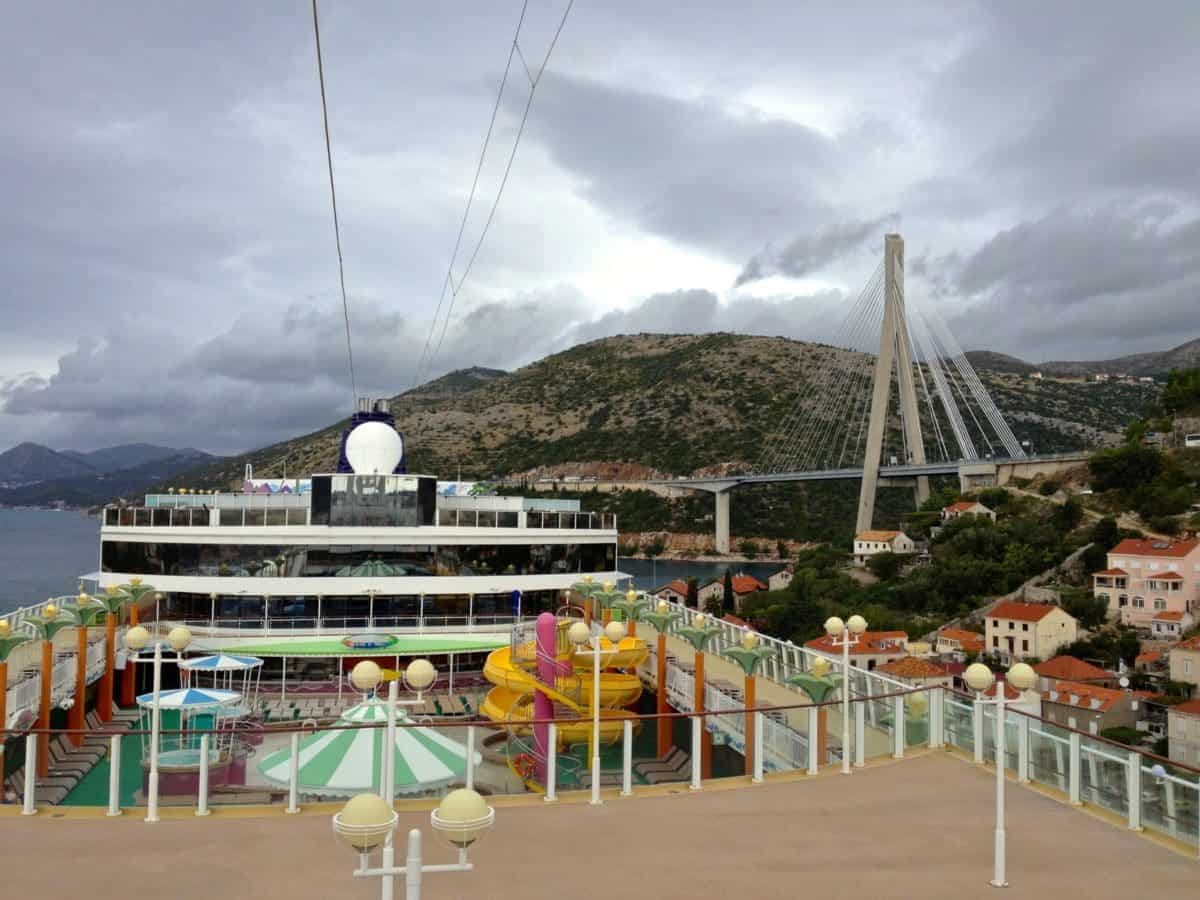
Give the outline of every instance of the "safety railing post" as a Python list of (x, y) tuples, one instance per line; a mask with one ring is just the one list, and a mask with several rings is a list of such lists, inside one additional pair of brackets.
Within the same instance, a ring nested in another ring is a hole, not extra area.
[(767, 722), (762, 713), (754, 713), (754, 780), (755, 784), (762, 784), (762, 738), (763, 726)]
[(984, 764), (984, 704), (977, 699), (972, 705), (973, 713), (973, 739), (974, 761), (978, 764)]
[(692, 728), (691, 753), (692, 768), (690, 790), (701, 790), (701, 767), (702, 733), (703, 722), (701, 716), (692, 716)]
[(905, 695), (901, 695), (894, 698), (894, 713), (893, 717), (894, 723), (894, 747), (893, 758), (898, 759), (903, 759), (906, 739), (905, 732)]
[(818, 774), (819, 760), (819, 712), (817, 707), (809, 707), (808, 712), (807, 735), (808, 753), (807, 774), (814, 775)]
[(1068, 778), (1070, 803), (1074, 805), (1081, 805), (1081, 748), (1080, 735), (1076, 732), (1070, 732), (1069, 739)]
[[(854, 765), (859, 768), (865, 765), (866, 706), (866, 701), (859, 701), (853, 704), (854, 712), (854, 724), (855, 730), (854, 735)], [(847, 752), (847, 748), (843, 748), (843, 753)]]
[(556, 723), (551, 722), (548, 727), (546, 754), (546, 793), (543, 799), (547, 802), (554, 802), (556, 798), (557, 741)]
[(1030, 721), (1028, 716), (1018, 714), (1017, 718), (1018, 730), (1018, 780), (1027, 784), (1030, 780), (1029, 770), (1030, 766)]
[(209, 812), (208, 806), (209, 784), (209, 733), (201, 734), (199, 751), (200, 755), (199, 768), (198, 799), (196, 816), (207, 816)]
[(120, 774), (121, 738), (119, 734), (114, 734), (110, 742), (109, 761), (110, 765), (109, 778), (109, 791), (107, 816), (113, 817), (121, 815), (120, 800)]
[(632, 719), (626, 719), (623, 724), (623, 778), (621, 796), (632, 796), (632, 764), (633, 736)]
[(1128, 816), (1128, 825), (1131, 830), (1142, 831), (1141, 802), (1142, 797), (1141, 786), (1141, 755), (1136, 751), (1130, 751), (1127, 764)]
[(290, 737), (289, 782), (288, 804), (286, 810), (287, 814), (294, 814), (299, 812), (298, 797), (299, 768), (298, 764), (299, 750), (299, 732), (293, 732)]
[(475, 755), (475, 739), (476, 741), (475, 726), (468, 725), (467, 728), (467, 754), (466, 763), (465, 786), (468, 789), (474, 789)]
[(944, 690), (941, 686), (930, 690), (930, 740), (932, 748), (940, 748), (944, 746), (945, 740), (944, 734), (945, 698)]
[(25, 775), (23, 805), (22, 814), (27, 816), (36, 814), (35, 796), (37, 771), (37, 747), (38, 735), (31, 733), (26, 736), (25, 757)]

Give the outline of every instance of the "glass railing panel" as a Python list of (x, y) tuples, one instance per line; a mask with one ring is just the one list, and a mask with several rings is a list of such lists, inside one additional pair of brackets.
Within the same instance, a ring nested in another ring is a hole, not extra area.
[(1031, 719), (1029, 730), (1029, 776), (1030, 780), (1054, 789), (1064, 794), (1069, 793), (1069, 782), (1070, 740), (1067, 731), (1047, 722)]
[(946, 743), (969, 753), (974, 754), (973, 704), (969, 701), (947, 693), (943, 705), (943, 718)]
[(1114, 748), (1082, 737), (1081, 741), (1080, 770), (1081, 798), (1083, 802), (1103, 808), (1123, 817), (1128, 816), (1128, 767), (1127, 758), (1121, 756)]
[(927, 692), (908, 695), (903, 697), (905, 716), (905, 745), (909, 747), (929, 744), (931, 714), (929, 696)]
[[(1143, 827), (1156, 831), (1172, 838), (1195, 846), (1199, 840), (1197, 812), (1200, 807), (1200, 775), (1192, 771), (1166, 763), (1144, 759), (1141, 774), (1141, 817)], [(1155, 763), (1163, 768), (1161, 774), (1156, 774), (1154, 770)]]

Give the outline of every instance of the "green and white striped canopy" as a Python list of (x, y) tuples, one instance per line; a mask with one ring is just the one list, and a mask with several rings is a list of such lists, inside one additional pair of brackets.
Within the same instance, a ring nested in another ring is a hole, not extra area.
[[(379, 790), (385, 728), (363, 729), (344, 728), (316, 733), (301, 739), (299, 750), (299, 783), (301, 791), (342, 794)], [(396, 729), (395, 790), (398, 795), (423, 793), (465, 779), (467, 747), (428, 727), (405, 727)], [(386, 723), (386, 702), (373, 698), (345, 712), (341, 718), (348, 724)], [(284, 785), (289, 783), (290, 747), (268, 755), (258, 767), (261, 774), (270, 781)], [(398, 711), (398, 721), (406, 721), (403, 711)], [(482, 760), (478, 751), (475, 756), (476, 766)]]

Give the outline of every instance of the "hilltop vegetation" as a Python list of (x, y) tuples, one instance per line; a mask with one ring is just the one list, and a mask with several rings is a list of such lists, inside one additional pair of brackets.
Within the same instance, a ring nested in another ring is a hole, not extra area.
[[(797, 400), (814, 380), (850, 368), (865, 370), (869, 355), (791, 339), (723, 334), (696, 335), (625, 335), (597, 340), (548, 357), (510, 373), (475, 369), (454, 373), (392, 399), (392, 409), (405, 436), (411, 470), (449, 476), (461, 469), (464, 478), (489, 478), (525, 472), (547, 465), (581, 466), (602, 461), (624, 462), (667, 475), (688, 475), (700, 470), (745, 469), (759, 458), (762, 447), (780, 439), (779, 432)], [(981, 376), (1020, 438), (1031, 440), (1039, 453), (1117, 442), (1128, 422), (1141, 415), (1150, 396), (1144, 387), (1120, 384), (1041, 383), (1016, 375), (983, 371)], [(188, 473), (177, 484), (200, 487), (239, 484), (246, 463), (253, 463), (256, 475), (278, 477), (286, 464), (289, 473), (317, 471), (333, 467), (344, 422)]]

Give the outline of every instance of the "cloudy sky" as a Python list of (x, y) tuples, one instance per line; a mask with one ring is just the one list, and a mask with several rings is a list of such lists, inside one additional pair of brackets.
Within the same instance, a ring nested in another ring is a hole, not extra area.
[[(826, 338), (875, 266), (886, 230), (906, 235), (910, 302), (935, 304), (963, 344), (1037, 359), (1103, 357), (1173, 346), (1200, 334), (1200, 5), (1183, 2), (839, 3), (577, 0), (535, 96), (515, 162), (486, 241), (456, 301), (432, 374), (471, 364), (511, 368), (582, 340), (628, 331), (730, 331)], [(230, 453), (324, 425), (348, 411), (350, 399), (310, 13), (307, 2), (213, 3), (20, 4), (7, 9), (0, 50), (0, 449), (24, 439), (83, 449), (137, 439)], [(414, 383), (522, 2), (324, 2), (321, 26), (359, 392), (393, 394)], [(530, 87), (519, 56), (504, 95), (462, 246), (473, 248), (507, 161)], [(535, 75), (567, 0), (529, 0), (520, 37), (521, 54)]]

